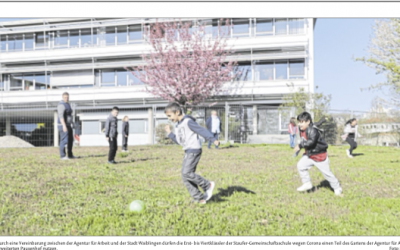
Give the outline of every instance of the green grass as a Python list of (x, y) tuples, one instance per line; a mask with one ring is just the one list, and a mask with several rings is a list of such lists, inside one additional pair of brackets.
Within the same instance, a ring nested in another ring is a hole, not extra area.
[[(74, 148), (75, 155), (83, 158), (67, 161), (59, 161), (57, 148), (2, 149), (0, 184), (0, 235), (193, 235), (378, 235), (400, 235), (400, 158), (399, 149), (393, 148), (360, 146), (354, 153), (364, 154), (351, 159), (346, 157), (344, 146), (329, 148), (330, 168), (342, 184), (344, 196), (338, 197), (326, 186), (323, 177), (316, 168), (311, 168), (310, 173), (314, 186), (321, 186), (311, 193), (299, 193), (295, 190), (301, 183), (295, 166), (300, 157), (292, 158), (292, 150), (286, 145), (237, 145), (219, 150), (209, 150), (205, 148), (196, 173), (216, 183), (213, 197), (206, 205), (192, 204), (188, 193), (181, 181), (180, 168), (183, 152), (179, 146), (147, 146), (129, 147), (130, 153), (116, 155), (117, 166), (107, 164), (107, 148), (100, 147), (86, 148)], [(143, 213), (134, 213), (127, 210), (130, 202), (137, 199), (144, 201), (146, 208)]]

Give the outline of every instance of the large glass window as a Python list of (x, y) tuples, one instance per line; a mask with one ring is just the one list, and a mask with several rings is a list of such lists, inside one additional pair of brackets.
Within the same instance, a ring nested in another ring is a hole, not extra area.
[(102, 70), (101, 73), (101, 86), (115, 86), (115, 71), (113, 70)]
[(35, 90), (45, 90), (49, 88), (50, 88), (50, 77), (48, 74), (47, 76), (44, 74), (35, 74)]
[(129, 26), (129, 43), (133, 43), (138, 42), (142, 40), (142, 29), (141, 25), (131, 25), (133, 26)]
[(46, 34), (40, 33), (36, 33), (35, 40), (35, 50), (40, 50), (47, 49), (48, 39), (48, 35)]
[(126, 44), (127, 42), (127, 26), (121, 26), (117, 27), (117, 44)]
[[(88, 47), (92, 45), (91, 30), (92, 29), (84, 29), (82, 30), (81, 31), (81, 47)], [(95, 43), (95, 39), (93, 42)]]
[(255, 70), (255, 80), (273, 80), (274, 78), (274, 62), (270, 61), (256, 61)]
[(287, 79), (287, 61), (279, 61), (275, 62), (275, 73), (276, 79)]
[[(130, 72), (128, 72), (128, 77), (129, 85), (139, 85), (144, 84), (138, 79), (140, 78), (138, 78)], [(136, 72), (138, 71), (133, 71)]]
[(249, 30), (250, 24), (249, 19), (242, 19), (238, 18), (236, 19), (232, 19), (232, 25), (233, 36), (236, 37), (248, 37), (249, 35)]
[(105, 38), (106, 42), (107, 47), (108, 46), (115, 45), (115, 40), (116, 32), (115, 27), (107, 27), (106, 30)]
[(24, 84), (24, 90), (33, 90), (35, 89), (34, 84), (34, 74), (28, 74), (23, 76)]
[(23, 45), (23, 35), (21, 34), (14, 34), (12, 35), (8, 35), (8, 51), (22, 51)]
[(134, 134), (147, 133), (147, 128), (148, 120), (129, 120), (129, 132), (130, 134)]
[(24, 44), (25, 46), (25, 51), (29, 51), (33, 50), (34, 46), (34, 34), (25, 34)]
[(10, 77), (10, 91), (14, 91), (23, 90), (23, 76), (21, 75), (17, 75), (11, 74)]
[(116, 72), (117, 78), (117, 85), (120, 86), (127, 86), (127, 71), (125, 70), (119, 70)]
[(99, 121), (82, 121), (82, 134), (100, 134), (100, 130), (99, 132), (100, 126)]
[(78, 48), (79, 46), (79, 30), (71, 30), (69, 34), (70, 46), (68, 47), (73, 48)]
[(238, 62), (237, 72), (236, 80), (239, 81), (251, 81), (252, 79), (252, 71), (251, 62)]
[(275, 19), (275, 34), (278, 35), (286, 35), (287, 33), (287, 20), (286, 18), (284, 19)]
[(305, 65), (304, 60), (290, 60), (289, 63), (289, 79), (304, 79), (305, 71)]
[(256, 21), (256, 36), (260, 36), (273, 35), (273, 19), (267, 19), (257, 18)]
[(7, 37), (6, 35), (2, 35), (0, 40), (1, 52), (6, 52), (7, 50)]
[(66, 31), (56, 31), (54, 35), (54, 48), (67, 48), (68, 46), (68, 32)]
[(289, 19), (288, 23), (289, 29), (289, 34), (303, 34), (304, 32), (304, 24), (305, 20), (302, 18), (297, 18), (293, 19)]

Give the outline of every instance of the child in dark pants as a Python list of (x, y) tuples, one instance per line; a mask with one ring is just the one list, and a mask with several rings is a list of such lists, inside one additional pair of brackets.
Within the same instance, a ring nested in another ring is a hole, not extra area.
[(296, 190), (300, 192), (306, 191), (312, 189), (313, 185), (312, 185), (308, 171), (312, 166), (316, 166), (321, 173), (328, 182), (334, 191), (335, 195), (342, 196), (342, 189), (339, 182), (335, 176), (334, 176), (329, 167), (329, 161), (327, 153), (328, 144), (323, 140), (319, 130), (313, 125), (311, 116), (308, 112), (304, 112), (299, 114), (297, 118), (300, 131), (300, 136), (302, 139), (299, 145), (294, 148), (295, 153), (296, 152), (303, 148), (305, 149), (305, 154), (301, 158), (297, 164), (297, 168), (303, 185)]
[[(200, 159), (202, 153), (201, 142), (198, 135), (203, 136), (206, 140), (210, 140), (217, 146), (219, 145), (219, 141), (215, 139), (213, 135), (207, 130), (196, 123), (193, 117), (183, 114), (180, 106), (175, 103), (170, 103), (165, 109), (165, 113), (169, 120), (176, 123), (176, 135), (171, 132), (169, 125), (165, 125), (165, 129), (168, 134), (168, 137), (178, 144), (182, 146), (185, 153), (182, 164), (181, 173), (182, 180), (194, 202), (197, 202), (201, 204), (206, 204), (206, 201), (212, 197), (212, 193), (215, 183), (207, 180), (195, 173), (197, 165)], [(198, 188), (199, 185), (204, 191), (203, 195)]]
[(115, 164), (115, 157), (117, 149), (117, 139), (118, 135), (117, 126), (118, 121), (117, 118), (119, 111), (118, 107), (113, 107), (113, 108), (105, 124), (105, 136), (109, 143), (109, 147), (108, 162), (110, 164)]
[(129, 133), (129, 120), (128, 116), (125, 116), (122, 121), (123, 121), (122, 126), (122, 152), (127, 152), (128, 139)]
[(353, 158), (352, 151), (357, 148), (356, 136), (357, 137), (363, 137), (358, 133), (357, 128), (357, 122), (356, 118), (352, 118), (346, 122), (344, 129), (344, 132), (345, 134), (341, 136), (343, 140), (344, 140), (349, 143), (350, 147), (347, 151), (346, 149), (346, 153), (349, 158)]

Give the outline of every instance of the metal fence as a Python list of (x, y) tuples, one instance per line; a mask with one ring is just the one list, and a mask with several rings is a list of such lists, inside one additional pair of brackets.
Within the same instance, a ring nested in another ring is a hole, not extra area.
[[(280, 112), (277, 106), (258, 104), (240, 104), (228, 103), (218, 103), (212, 106), (199, 106), (192, 109), (191, 114), (199, 125), (206, 127), (206, 120), (214, 109), (221, 121), (221, 128), (219, 140), (224, 142), (245, 143), (290, 143), (287, 130), (290, 117), (297, 114)], [(47, 103), (42, 105), (4, 105), (0, 111), (0, 136), (12, 136), (36, 146), (45, 147), (58, 146), (59, 138), (57, 123), (57, 103)], [(325, 132), (325, 139), (329, 144), (338, 145), (344, 143), (341, 138), (346, 121), (352, 118), (358, 119), (358, 131), (363, 137), (357, 139), (359, 144), (381, 146), (399, 146), (400, 140), (400, 114), (392, 111), (373, 112), (342, 110), (329, 110), (330, 119), (322, 127)], [(161, 105), (131, 105), (125, 103), (119, 107), (120, 111), (118, 117), (118, 131), (121, 131), (122, 120), (126, 115), (129, 120), (130, 135), (128, 141), (129, 145), (162, 144), (168, 143), (164, 130), (165, 124), (171, 124), (164, 113), (165, 104)], [(105, 122), (113, 106), (111, 105), (103, 106), (77, 105), (72, 102), (75, 145), (85, 146), (108, 146), (104, 133)], [(17, 146), (11, 141), (8, 147)], [(119, 137), (119, 145), (123, 139)]]

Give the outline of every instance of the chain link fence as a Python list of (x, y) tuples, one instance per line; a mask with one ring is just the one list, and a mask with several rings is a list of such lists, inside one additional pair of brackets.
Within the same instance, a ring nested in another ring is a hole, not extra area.
[[(290, 118), (298, 115), (291, 112), (280, 113), (277, 105), (227, 103), (218, 103), (212, 106), (199, 106), (192, 109), (190, 115), (194, 117), (199, 125), (206, 127), (206, 120), (211, 116), (211, 112), (215, 110), (221, 122), (219, 140), (223, 142), (238, 143), (274, 143), (289, 144), (288, 127)], [(0, 112), (0, 137), (7, 138), (0, 147), (17, 147), (23, 142), (28, 143), (33, 146), (40, 147), (59, 146), (59, 136), (57, 124), (57, 103), (47, 103), (31, 105), (14, 104), (2, 105)], [(369, 112), (363, 111), (337, 110), (329, 110), (329, 120), (321, 126), (325, 132), (325, 140), (332, 145), (340, 145), (344, 143), (340, 136), (342, 136), (345, 123), (351, 118), (356, 118), (358, 122), (358, 132), (363, 136), (356, 139), (359, 145), (385, 146), (399, 146), (400, 140), (400, 116), (398, 112), (392, 111)], [(120, 110), (118, 117), (118, 129), (119, 133), (118, 144), (122, 144), (121, 130), (123, 117), (128, 116), (130, 133), (127, 145), (166, 144), (173, 144), (166, 136), (164, 128), (166, 124), (170, 124), (172, 129), (174, 128), (165, 115), (164, 110), (165, 105), (129, 105), (129, 102), (119, 106)], [(104, 133), (105, 122), (113, 106), (103, 106), (77, 105), (72, 103), (75, 145), (86, 146), (108, 146)]]

